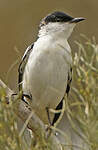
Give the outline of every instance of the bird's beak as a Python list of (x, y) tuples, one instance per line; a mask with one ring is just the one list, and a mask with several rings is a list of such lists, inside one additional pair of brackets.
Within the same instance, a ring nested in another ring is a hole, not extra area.
[(77, 23), (86, 19), (84, 18), (80, 17), (82, 18), (74, 18), (69, 22), (72, 23)]

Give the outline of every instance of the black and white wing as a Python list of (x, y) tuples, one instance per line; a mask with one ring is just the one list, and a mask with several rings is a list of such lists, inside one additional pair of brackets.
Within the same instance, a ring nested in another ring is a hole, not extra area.
[(24, 70), (27, 62), (30, 54), (33, 49), (34, 44), (33, 44), (29, 46), (26, 50), (23, 56), (18, 69), (19, 74), (18, 79), (19, 91), (22, 90), (22, 83)]
[(72, 80), (72, 67), (70, 67), (70, 70), (68, 74), (67, 86), (66, 91), (67, 97), (69, 93)]
[[(69, 93), (72, 80), (72, 67), (70, 67), (70, 70), (68, 74), (68, 78), (67, 83), (66, 91), (67, 97)], [(52, 123), (53, 126), (58, 119), (60, 115), (60, 113), (56, 113), (54, 116)], [(63, 106), (63, 102), (64, 96), (63, 98), (58, 105), (57, 104), (56, 110), (61, 110)]]

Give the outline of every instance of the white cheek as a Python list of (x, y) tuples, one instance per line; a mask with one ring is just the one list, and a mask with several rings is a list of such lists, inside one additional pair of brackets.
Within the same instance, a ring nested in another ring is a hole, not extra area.
[(65, 25), (65, 30), (71, 30), (72, 28), (72, 31), (75, 26), (75, 24), (74, 23), (70, 24), (72, 23), (65, 23), (64, 27)]
[(68, 39), (71, 34), (75, 26), (75, 24), (65, 23), (65, 26), (64, 31), (66, 35), (66, 39), (67, 37)]
[(57, 36), (65, 38), (68, 38), (71, 34), (75, 25), (74, 23), (70, 24), (72, 23), (66, 23), (54, 22), (56, 23), (52, 22), (54, 23), (49, 23), (45, 26), (43, 26), (39, 32), (39, 36), (46, 35), (52, 35), (57, 37)]

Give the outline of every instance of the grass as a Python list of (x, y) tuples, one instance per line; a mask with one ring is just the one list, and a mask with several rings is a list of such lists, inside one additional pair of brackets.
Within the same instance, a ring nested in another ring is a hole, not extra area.
[[(90, 40), (86, 38), (83, 43), (83, 44), (79, 42), (76, 42), (78, 51), (73, 55), (74, 64), (73, 67), (73, 82), (69, 98), (70, 100), (67, 101), (66, 106), (69, 118), (72, 126), (78, 134), (79, 134), (72, 120), (73, 117), (77, 121), (83, 133), (84, 134), (80, 135), (88, 145), (89, 149), (90, 150), (98, 150), (98, 46), (93, 37), (92, 40)], [(50, 150), (50, 142), (47, 146), (47, 142), (44, 139), (43, 134), (41, 141), (39, 141), (36, 145), (34, 149), (32, 145), (28, 149), (28, 146), (26, 142), (25, 143), (22, 137), (19, 137), (19, 133), (17, 125), (17, 117), (14, 113), (13, 109), (13, 105), (12, 103), (8, 105), (6, 104), (5, 99), (5, 91), (2, 89), (0, 89), (0, 150), (41, 150), (45, 149), (46, 150)], [(32, 144), (34, 145), (35, 140), (32, 140)]]

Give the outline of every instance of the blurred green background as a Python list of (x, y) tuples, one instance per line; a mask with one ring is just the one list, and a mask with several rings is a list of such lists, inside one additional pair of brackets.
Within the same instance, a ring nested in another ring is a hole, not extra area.
[(98, 0), (45, 0), (41, 1), (37, 0), (0, 0), (0, 72), (1, 70), (0, 77), (5, 81), (6, 79), (8, 83), (11, 88), (16, 88), (17, 76), (18, 71), (17, 73), (18, 64), (14, 66), (12, 70), (8, 73), (8, 71), (11, 66), (18, 59), (19, 61), (19, 55), (22, 56), (27, 46), (36, 40), (38, 29), (38, 25), (41, 19), (49, 13), (54, 11), (56, 10), (63, 11), (75, 17), (85, 17), (86, 21), (83, 22), (78, 25), (75, 29), (74, 33), (70, 39), (71, 45), (72, 48), (75, 49), (75, 46), (74, 41), (79, 39), (80, 37), (80, 33), (84, 34), (90, 38), (95, 35), (97, 41), (98, 36), (97, 31), (98, 33), (98, 12), (97, 14), (98, 6)]

